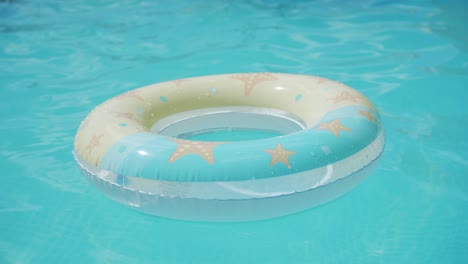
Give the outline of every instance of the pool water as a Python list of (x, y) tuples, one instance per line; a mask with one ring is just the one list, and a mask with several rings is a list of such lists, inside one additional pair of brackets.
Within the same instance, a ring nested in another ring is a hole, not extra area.
[(269, 138), (283, 135), (280, 133), (268, 131), (254, 130), (241, 130), (235, 129), (233, 130), (228, 130), (212, 131), (198, 134), (194, 135), (190, 135), (186, 137), (180, 137), (184, 139), (203, 141), (210, 142), (221, 142), (238, 141), (255, 140)]
[[(0, 156), (1, 174), (0, 195), (0, 263), (468, 263), (468, 126), (468, 36), (466, 32), (468, 4), (462, 1), (384, 0), (347, 1), (329, 0), (305, 1), (269, 0), (233, 1), (148, 1), (139, 0), (104, 1), (13, 0), (0, 2)], [(342, 82), (364, 93), (382, 114), (387, 138), (386, 149), (379, 165), (372, 175), (350, 193), (328, 204), (289, 216), (262, 221), (241, 223), (204, 223), (169, 220), (138, 213), (107, 198), (88, 183), (76, 167), (72, 155), (74, 135), (82, 119), (98, 104), (125, 91), (156, 82), (210, 74), (266, 71), (318, 75)]]

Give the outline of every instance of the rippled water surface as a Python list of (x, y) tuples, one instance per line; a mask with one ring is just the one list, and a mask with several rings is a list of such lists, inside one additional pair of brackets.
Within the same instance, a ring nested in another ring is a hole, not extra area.
[[(468, 71), (467, 5), (461, 1), (333, 1), (289, 1), (285, 0), (231, 1), (100, 1), (12, 0), (0, 2), (0, 162), (2, 171), (0, 189), (0, 263), (468, 263), (468, 257)], [(376, 171), (351, 193), (329, 204), (290, 216), (266, 221), (235, 224), (196, 223), (162, 219), (141, 214), (109, 200), (89, 184), (77, 170), (71, 154), (75, 132), (80, 122), (93, 107), (110, 97), (131, 89), (159, 81), (209, 74), (259, 71), (312, 74), (338, 80), (358, 89), (373, 101), (382, 114), (387, 134), (386, 150)]]

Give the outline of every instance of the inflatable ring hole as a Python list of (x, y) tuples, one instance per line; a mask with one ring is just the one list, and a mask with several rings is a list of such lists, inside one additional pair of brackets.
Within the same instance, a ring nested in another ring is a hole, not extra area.
[(151, 132), (156, 134), (190, 140), (207, 141), (237, 141), (254, 140), (279, 136), (292, 133), (306, 129), (306, 124), (302, 119), (292, 113), (283, 110), (271, 108), (244, 106), (230, 106), (228, 107), (223, 107), (205, 108), (177, 113), (159, 120), (151, 127)]

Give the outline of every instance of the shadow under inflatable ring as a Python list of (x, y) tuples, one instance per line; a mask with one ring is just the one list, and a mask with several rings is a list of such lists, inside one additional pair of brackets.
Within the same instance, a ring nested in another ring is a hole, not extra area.
[[(91, 182), (112, 198), (147, 213), (165, 217), (189, 220), (216, 221), (242, 221), (262, 219), (279, 216), (303, 210), (326, 202), (347, 192), (371, 171), (383, 151), (384, 143), (383, 127), (378, 112), (362, 94), (343, 84), (323, 78), (313, 76), (269, 73), (244, 73), (198, 77), (155, 84), (131, 91), (110, 99), (94, 109), (82, 123), (76, 135), (74, 153), (75, 158)], [(216, 142), (189, 140), (195, 136), (214, 131), (233, 130), (261, 131), (278, 135), (274, 137), (231, 142)]]

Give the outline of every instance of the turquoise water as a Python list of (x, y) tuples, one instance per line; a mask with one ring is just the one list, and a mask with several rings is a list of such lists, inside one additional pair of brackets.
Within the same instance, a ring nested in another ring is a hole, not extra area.
[[(93, 1), (20, 0), (0, 2), (0, 149), (2, 174), (0, 188), (0, 263), (468, 263), (468, 107), (468, 38), (466, 32), (468, 5), (458, 1), (348, 1), (182, 1)], [(260, 71), (298, 73), (318, 75), (343, 82), (359, 90), (372, 100), (382, 114), (387, 136), (386, 150), (376, 171), (353, 191), (332, 203), (300, 213), (272, 220), (234, 224), (195, 223), (163, 219), (141, 214), (108, 199), (89, 184), (76, 168), (71, 154), (74, 136), (80, 122), (93, 107), (110, 97), (150, 83), (193, 76), (226, 73)]]
[(250, 140), (254, 140), (280, 136), (283, 134), (279, 133), (267, 131), (250, 130), (223, 130), (219, 131), (214, 131), (192, 135), (185, 137), (181, 137), (185, 139), (212, 142), (239, 141)]

